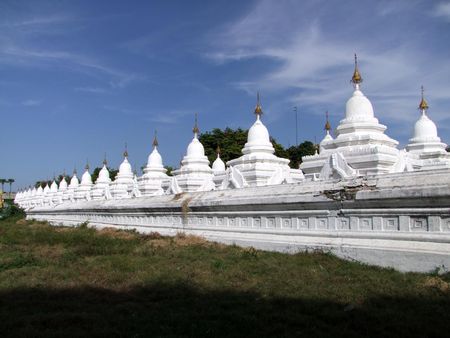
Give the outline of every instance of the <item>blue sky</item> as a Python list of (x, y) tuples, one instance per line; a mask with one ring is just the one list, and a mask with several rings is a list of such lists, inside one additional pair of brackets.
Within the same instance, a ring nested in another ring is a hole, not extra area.
[(128, 143), (131, 163), (139, 167), (145, 164), (150, 151), (154, 130), (158, 130), (160, 149), (165, 164), (176, 166), (191, 139), (194, 113), (198, 111), (200, 130), (205, 131), (217, 127), (248, 128), (253, 122), (256, 91), (260, 89), (265, 122), (272, 136), (286, 147), (295, 143), (294, 105), (299, 109), (299, 141), (322, 139), (325, 111), (329, 110), (332, 126), (336, 126), (343, 117), (346, 101), (353, 91), (350, 83), (353, 67), (353, 53), (358, 53), (364, 83), (362, 89), (372, 102), (379, 121), (388, 126), (387, 134), (400, 141), (401, 147), (406, 144), (419, 113), (420, 87), (423, 83), (430, 108), (429, 115), (438, 125), (439, 133), (444, 142), (450, 143), (450, 2), (434, 1), (228, 1), (2, 1), (0, 5), (0, 74), (1, 149), (0, 177), (16, 179), (16, 187), (22, 187), (66, 170), (70, 173), (75, 165), (80, 173), (88, 158), (92, 167), (99, 166), (106, 151), (110, 166), (117, 167), (121, 162), (124, 143)]

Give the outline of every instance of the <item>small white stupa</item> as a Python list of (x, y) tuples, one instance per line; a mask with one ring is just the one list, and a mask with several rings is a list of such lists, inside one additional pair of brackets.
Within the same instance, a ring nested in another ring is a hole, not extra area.
[(217, 190), (221, 187), (221, 186), (226, 177), (226, 168), (225, 164), (221, 158), (220, 155), (220, 148), (218, 145), (216, 151), (217, 156), (215, 160), (212, 165), (213, 175), (213, 179)]
[[(384, 134), (386, 127), (378, 122), (374, 115), (374, 111), (371, 102), (360, 90), (360, 86), (363, 81), (358, 68), (357, 58), (355, 53), (355, 67), (351, 82), (353, 82), (354, 90), (352, 97), (347, 101), (346, 106), (345, 118), (340, 123), (336, 130), (336, 139), (326, 136), (320, 145), (320, 154), (304, 157), (301, 168), (306, 175), (311, 176), (319, 174), (326, 163), (331, 164), (336, 167), (332, 171), (324, 170), (328, 173), (342, 173), (344, 178), (349, 175), (369, 175), (389, 172), (397, 161), (399, 152), (397, 148), (398, 142)], [(321, 179), (331, 178), (322, 176)], [(338, 153), (340, 155), (332, 155)]]
[(111, 185), (111, 191), (112, 197), (116, 199), (127, 198), (131, 197), (131, 192), (133, 191), (134, 181), (133, 179), (134, 177), (131, 165), (128, 160), (128, 155), (127, 146), (125, 146), (125, 150), (123, 155), (124, 159), (119, 167), (119, 171), (114, 181)]
[(209, 159), (205, 156), (204, 147), (198, 139), (198, 135), (199, 131), (197, 121), (197, 115), (195, 115), (195, 124), (193, 129), (194, 137), (188, 146), (186, 155), (181, 162), (181, 167), (173, 172), (174, 177), (173, 178), (170, 185), (170, 191), (173, 193), (187, 192), (204, 191), (209, 191), (215, 189), (212, 170), (209, 166)]
[(91, 176), (89, 172), (89, 164), (86, 164), (85, 171), (82, 176), (81, 181), (81, 182), (76, 189), (75, 192), (74, 196), (76, 201), (81, 201), (90, 200), (91, 198), (91, 190), (93, 185)]
[(424, 170), (444, 168), (450, 168), (450, 155), (446, 150), (447, 145), (443, 143), (438, 135), (437, 128), (434, 122), (427, 116), (428, 104), (424, 97), (424, 91), (422, 85), (422, 97), (419, 106), (421, 113), (420, 117), (414, 126), (414, 132), (413, 136), (406, 147), (410, 159), (415, 170)]
[(158, 143), (156, 131), (155, 133), (152, 145), (153, 145), (153, 149), (151, 153), (148, 157), (148, 161), (146, 166), (143, 171), (143, 175), (138, 179), (138, 184), (140, 192), (143, 196), (160, 195), (164, 194), (165, 188), (167, 188), (169, 184), (169, 177), (166, 173), (167, 170), (164, 167), (162, 158), (158, 150), (159, 143)]
[(74, 169), (72, 178), (71, 179), (68, 188), (65, 192), (63, 196), (63, 201), (69, 201), (73, 202), (75, 198), (75, 192), (79, 185), (79, 181), (77, 176), (77, 172), (76, 169)]
[(68, 188), (68, 185), (65, 177), (66, 175), (64, 170), (64, 172), (62, 176), (62, 178), (59, 184), (57, 196), (58, 196), (57, 203), (58, 204), (63, 203), (63, 199), (64, 195)]
[(35, 205), (38, 206), (42, 206), (43, 204), (43, 195), (44, 195), (42, 186), (40, 185), (39, 185), (36, 192), (35, 201)]
[(93, 200), (97, 200), (106, 199), (111, 196), (109, 189), (110, 183), (111, 185), (111, 180), (109, 176), (109, 172), (107, 166), (106, 154), (105, 157), (103, 161), (103, 166), (101, 170), (99, 172), (98, 177), (92, 189), (91, 195)]
[(30, 198), (31, 196), (30, 203), (30, 207), (32, 207), (36, 206), (36, 193), (37, 191), (35, 187), (34, 186), (31, 190)]
[(228, 187), (240, 188), (248, 186), (259, 186), (272, 185), (284, 183), (292, 183), (304, 178), (299, 169), (291, 169), (289, 166), (290, 159), (279, 158), (275, 154), (275, 150), (270, 140), (269, 132), (261, 120), (261, 115), (263, 114), (258, 91), (256, 106), (254, 112), (256, 116), (256, 120), (249, 130), (248, 135), (247, 142), (242, 150), (243, 156), (226, 162), (230, 169), (227, 172), (227, 177), (222, 184), (222, 188), (230, 188)]
[[(50, 205), (51, 205), (51, 201), (50, 188), (48, 184), (47, 182), (43, 190), (43, 204), (47, 206)], [(28, 198), (28, 193), (27, 196)]]
[(50, 187), (51, 204), (58, 204), (59, 200), (58, 195), (58, 186), (56, 182), (55, 178), (54, 178)]

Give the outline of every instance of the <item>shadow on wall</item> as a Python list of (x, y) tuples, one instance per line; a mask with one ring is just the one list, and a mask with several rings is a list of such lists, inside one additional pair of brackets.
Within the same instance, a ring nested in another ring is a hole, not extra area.
[(126, 291), (115, 291), (91, 288), (45, 289), (18, 289), (0, 293), (0, 330), (2, 337), (11, 336), (38, 337), (63, 336), (133, 337), (150, 336), (210, 336), (251, 337), (272, 336), (276, 337), (295, 336), (315, 337), (319, 336), (340, 337), (382, 336), (405, 337), (437, 337), (447, 335), (450, 329), (450, 297), (442, 297), (418, 296), (414, 298), (374, 298), (362, 304), (343, 304), (322, 300), (271, 298), (261, 294), (202, 290), (182, 284), (132, 288)]

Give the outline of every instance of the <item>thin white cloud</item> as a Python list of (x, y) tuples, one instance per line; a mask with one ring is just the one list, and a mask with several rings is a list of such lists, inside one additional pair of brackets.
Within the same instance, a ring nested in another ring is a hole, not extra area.
[(450, 21), (450, 2), (441, 2), (434, 7), (431, 14), (437, 17), (441, 17), (445, 19)]
[(41, 105), (42, 101), (40, 100), (39, 100), (30, 99), (26, 100), (20, 103), (23, 105), (28, 107), (39, 106)]
[(180, 122), (180, 119), (186, 116), (195, 114), (191, 111), (185, 110), (172, 110), (174, 111), (169, 111), (162, 113), (151, 114), (151, 116), (147, 119), (151, 122), (165, 124), (176, 124)]
[(84, 92), (96, 94), (102, 94), (108, 92), (105, 88), (97, 87), (76, 87), (74, 90), (78, 92)]

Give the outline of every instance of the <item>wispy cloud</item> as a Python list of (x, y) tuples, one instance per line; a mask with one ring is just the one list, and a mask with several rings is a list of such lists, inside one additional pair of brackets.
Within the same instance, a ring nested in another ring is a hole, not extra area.
[(450, 2), (442, 2), (434, 6), (431, 14), (437, 17), (441, 17), (445, 19), (450, 21)]
[(175, 124), (180, 122), (180, 119), (186, 116), (195, 114), (191, 111), (187, 110), (172, 110), (174, 111), (169, 111), (161, 113), (151, 114), (151, 116), (147, 119), (151, 122), (165, 124)]
[(42, 102), (41, 100), (28, 99), (28, 100), (23, 101), (20, 103), (24, 106), (31, 107), (36, 106), (40, 106)]
[[(210, 49), (204, 54), (207, 58), (219, 64), (252, 60), (265, 61), (265, 70), (243, 77), (233, 85), (253, 95), (259, 89), (273, 93), (287, 91), (294, 94), (284, 95), (287, 104), (311, 107), (310, 111), (322, 114), (324, 109), (329, 109), (336, 115), (342, 116), (342, 108), (352, 91), (349, 81), (353, 68), (353, 53), (357, 52), (360, 59), (360, 68), (365, 79), (363, 89), (372, 100), (378, 118), (391, 121), (414, 121), (421, 83), (426, 86), (429, 99), (433, 104), (433, 118), (437, 121), (449, 118), (443, 111), (444, 103), (450, 104), (450, 95), (441, 90), (450, 87), (450, 61), (441, 55), (433, 55), (433, 63), (424, 44), (427, 38), (411, 28), (409, 21), (396, 20), (398, 32), (390, 26), (392, 13), (408, 13), (409, 1), (397, 2), (387, 10), (383, 6), (368, 8), (367, 4), (359, 9), (353, 5), (340, 2), (325, 6), (315, 1), (294, 2), (290, 1), (259, 1), (249, 13), (210, 36)], [(450, 5), (440, 4), (438, 13), (446, 13)], [(298, 16), (298, 13), (315, 13), (314, 16)], [(365, 20), (351, 20), (362, 15)], [(371, 16), (365, 15), (370, 10)], [(337, 28), (345, 26), (345, 30)]]
[(87, 86), (89, 87), (78, 87), (74, 88), (75, 91), (80, 92), (84, 92), (96, 94), (100, 94), (107, 93), (108, 91), (107, 89), (100, 87), (91, 87)]

